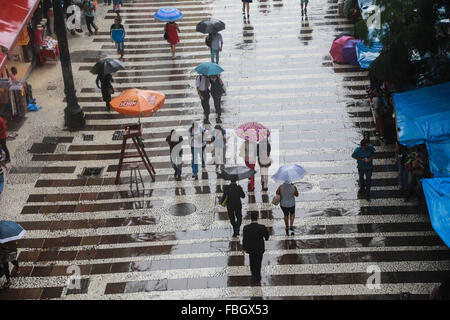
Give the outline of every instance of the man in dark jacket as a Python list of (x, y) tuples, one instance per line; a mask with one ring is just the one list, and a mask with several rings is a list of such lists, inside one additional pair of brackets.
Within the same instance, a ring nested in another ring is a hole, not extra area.
[(111, 74), (107, 74), (99, 73), (96, 79), (96, 84), (98, 88), (100, 88), (102, 93), (102, 97), (105, 102), (107, 110), (110, 111), (110, 108), (111, 94), (115, 92), (112, 86), (111, 82), (113, 82), (113, 79)]
[(263, 255), (265, 248), (264, 239), (268, 241), (269, 235), (267, 228), (263, 225), (257, 223), (258, 216), (258, 212), (251, 212), (251, 224), (244, 226), (243, 231), (243, 250), (249, 254), (250, 269), (252, 276), (252, 281), (257, 283), (261, 281), (261, 264)]
[(239, 236), (239, 232), (242, 221), (242, 209), (241, 198), (245, 198), (245, 194), (241, 186), (237, 185), (236, 179), (232, 179), (230, 185), (224, 187), (224, 192), (220, 203), (223, 203), (225, 199), (227, 199), (226, 204), (230, 222), (233, 227), (233, 237)]

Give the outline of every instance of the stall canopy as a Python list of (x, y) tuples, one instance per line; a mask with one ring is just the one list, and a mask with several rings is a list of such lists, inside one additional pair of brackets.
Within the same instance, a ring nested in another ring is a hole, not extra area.
[(426, 143), (430, 158), (430, 168), (432, 173), (436, 176), (450, 176), (450, 82), (442, 84), (402, 93), (394, 94), (394, 98), (399, 138), (400, 143), (408, 147)]
[(448, 247), (450, 247), (450, 178), (435, 178), (431, 179), (422, 179), (422, 185), (426, 199), (431, 222), (434, 229), (439, 236)]
[[(27, 24), (32, 16), (40, 0), (15, 0), (13, 1), (2, 1), (0, 12), (0, 45), (8, 50), (8, 51), (14, 48), (18, 38), (23, 29)], [(0, 58), (0, 70), (2, 69), (4, 61)]]

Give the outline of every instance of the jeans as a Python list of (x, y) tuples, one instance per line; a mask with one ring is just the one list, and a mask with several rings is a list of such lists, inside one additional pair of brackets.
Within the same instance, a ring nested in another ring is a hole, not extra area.
[[(365, 191), (366, 196), (368, 196), (370, 195), (371, 183), (372, 169), (368, 170), (360, 169), (358, 169), (359, 177), (359, 182), (360, 190)], [(365, 180), (364, 178), (365, 175)]]
[(210, 107), (209, 102), (210, 96), (209, 91), (200, 91), (201, 96), (202, 94), (203, 99), (201, 100), (201, 104), (204, 111), (205, 116), (209, 116), (210, 111)]
[(86, 23), (89, 33), (93, 33), (92, 32), (91, 26), (94, 27), (95, 30), (98, 30), (98, 28), (96, 24), (94, 22), (94, 17), (86, 16), (85, 15), (86, 21)]
[[(219, 64), (219, 51), (220, 53), (219, 49), (211, 49), (211, 62), (214, 63)], [(216, 63), (214, 60), (214, 55), (215, 57)]]
[(218, 118), (221, 116), (221, 95), (212, 95), (214, 103), (215, 110)]
[(5, 153), (5, 161), (9, 161), (10, 159), (10, 154), (6, 144), (6, 138), (4, 139), (0, 139), (0, 145), (3, 150)]
[(202, 165), (202, 167), (205, 167), (206, 154), (205, 152), (206, 146), (201, 147), (203, 148), (195, 147), (191, 147), (192, 159), (192, 171), (194, 176), (197, 176), (198, 170), (198, 157), (200, 154)]
[(182, 159), (178, 157), (174, 159), (174, 163), (172, 160), (171, 163), (173, 169), (174, 169), (176, 177), (180, 177), (182, 172)]
[(240, 207), (227, 207), (228, 214), (231, 225), (232, 225), (234, 234), (239, 234), (240, 227), (242, 222), (242, 208)]
[(2, 172), (0, 175), (0, 194), (1, 194), (4, 187), (4, 175)]

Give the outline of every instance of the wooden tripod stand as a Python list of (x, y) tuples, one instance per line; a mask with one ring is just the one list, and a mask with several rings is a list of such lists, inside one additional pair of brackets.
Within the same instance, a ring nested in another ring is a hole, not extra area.
[[(123, 136), (123, 140), (119, 162), (115, 182), (116, 186), (119, 183), (120, 175), (124, 164), (137, 164), (143, 162), (152, 179), (153, 183), (155, 180), (155, 171), (147, 155), (142, 142), (140, 138), (142, 135), (141, 124), (126, 127), (125, 132)], [(125, 151), (128, 139), (131, 138), (136, 149), (141, 159), (142, 160), (124, 162), (124, 158), (136, 158), (136, 155), (125, 155)]]

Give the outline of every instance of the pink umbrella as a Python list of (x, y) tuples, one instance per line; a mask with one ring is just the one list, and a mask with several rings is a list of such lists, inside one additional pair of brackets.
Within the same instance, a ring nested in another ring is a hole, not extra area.
[(236, 129), (237, 136), (245, 140), (248, 140), (254, 142), (258, 142), (260, 141), (268, 138), (270, 134), (270, 132), (268, 128), (261, 124), (256, 122), (247, 122)]
[(346, 62), (344, 58), (343, 52), (343, 48), (349, 40), (354, 40), (355, 38), (351, 36), (343, 36), (338, 39), (334, 41), (329, 52), (335, 62), (344, 63)]

